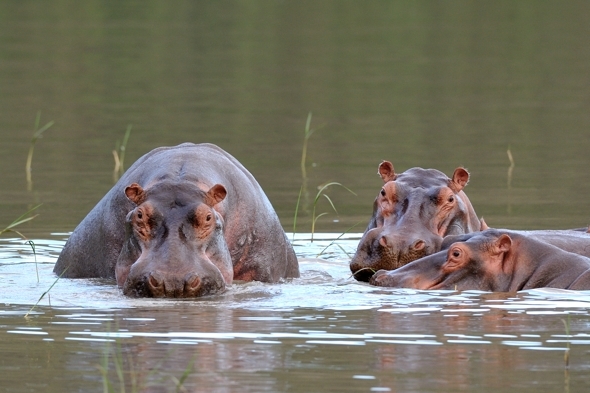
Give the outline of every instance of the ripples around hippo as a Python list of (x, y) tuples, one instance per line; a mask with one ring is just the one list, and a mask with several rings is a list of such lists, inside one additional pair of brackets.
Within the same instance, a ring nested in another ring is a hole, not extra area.
[[(20, 240), (3, 240), (0, 244), (0, 281), (3, 303), (0, 309), (0, 349), (5, 355), (0, 363), (3, 382), (0, 391), (99, 391), (107, 381), (142, 391), (171, 391), (252, 392), (271, 391), (392, 391), (423, 392), (492, 391), (514, 389), (539, 392), (567, 389), (578, 391), (588, 388), (586, 349), (590, 342), (590, 292), (539, 289), (516, 293), (489, 293), (474, 291), (421, 291), (372, 287), (351, 278), (348, 263), (361, 235), (356, 234), (336, 239), (337, 235), (323, 234), (312, 243), (307, 235), (297, 235), (294, 244), (301, 266), (301, 277), (281, 284), (235, 283), (223, 294), (196, 300), (133, 299), (122, 295), (114, 281), (60, 279), (31, 312), (31, 308), (56, 279), (51, 271), (67, 234), (56, 234), (54, 240), (35, 239), (36, 255)], [(564, 355), (569, 352), (569, 367), (565, 373)]]

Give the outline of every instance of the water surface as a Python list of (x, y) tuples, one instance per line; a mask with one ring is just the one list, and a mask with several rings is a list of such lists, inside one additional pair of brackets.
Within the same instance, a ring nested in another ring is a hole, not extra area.
[[(382, 183), (376, 173), (381, 160), (390, 159), (398, 172), (416, 166), (437, 168), (450, 175), (457, 166), (466, 166), (472, 175), (466, 190), (476, 210), (490, 226), (521, 229), (586, 227), (590, 222), (590, 96), (588, 92), (590, 61), (590, 4), (586, 1), (471, 1), (345, 2), (337, 0), (304, 1), (52, 1), (0, 1), (0, 229), (37, 204), (39, 216), (17, 228), (34, 242), (36, 252), (14, 233), (4, 234), (0, 242), (0, 391), (103, 391), (103, 369), (117, 392), (120, 388), (115, 363), (123, 363), (125, 391), (176, 391), (176, 380), (188, 391), (234, 392), (293, 391), (392, 391), (417, 392), (500, 391), (563, 392), (588, 390), (589, 298), (586, 292), (537, 290), (515, 294), (425, 292), (376, 288), (351, 280), (347, 264), (371, 213), (372, 202)], [(254, 174), (271, 200), (287, 233), (292, 231), (299, 190), (305, 185), (297, 221), (295, 246), (303, 277), (283, 284), (236, 283), (226, 293), (206, 299), (179, 301), (125, 298), (109, 280), (61, 280), (30, 310), (56, 279), (51, 269), (67, 236), (116, 181), (113, 153), (129, 125), (133, 128), (125, 153), (125, 167), (154, 147), (185, 142), (213, 142), (231, 153)], [(30, 183), (24, 169), (37, 113), (41, 113), (40, 126), (55, 121), (35, 145)], [(317, 187), (330, 181), (342, 183), (357, 195), (335, 185), (326, 191), (338, 212), (320, 195), (315, 210), (317, 233), (313, 244), (310, 235)], [(305, 179), (300, 168), (306, 118), (311, 111), (313, 133), (308, 144)], [(325, 246), (344, 231), (350, 232), (318, 257)], [(569, 372), (565, 370), (564, 353), (570, 347)]]
[[(518, 293), (484, 293), (477, 291), (420, 291), (371, 287), (350, 278), (346, 251), (355, 247), (359, 233), (333, 243), (335, 235), (318, 236), (311, 244), (309, 235), (301, 235), (294, 241), (302, 271), (301, 277), (282, 284), (234, 283), (225, 293), (197, 300), (134, 299), (123, 296), (113, 281), (60, 279), (35, 307), (31, 307), (56, 280), (51, 271), (63, 240), (36, 241), (37, 263), (28, 246), (18, 239), (0, 242), (0, 279), (4, 303), (0, 308), (1, 391), (100, 391), (105, 383), (101, 369), (118, 392), (120, 385), (145, 391), (175, 391), (180, 378), (185, 391), (227, 392), (326, 391), (405, 391), (409, 392), (508, 391), (581, 391), (589, 388), (587, 355), (590, 342), (590, 292), (542, 289)], [(569, 352), (569, 368), (565, 369), (564, 354)], [(122, 383), (116, 370), (123, 370)]]

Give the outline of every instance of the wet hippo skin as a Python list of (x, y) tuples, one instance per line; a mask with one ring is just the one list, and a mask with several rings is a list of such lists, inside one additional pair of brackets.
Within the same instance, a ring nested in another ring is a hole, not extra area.
[(53, 270), (62, 277), (73, 278), (94, 277), (115, 278), (125, 294), (133, 296), (194, 297), (223, 291), (234, 280), (277, 282), (284, 278), (299, 277), (299, 269), (297, 259), (272, 206), (256, 180), (235, 158), (215, 145), (186, 143), (178, 146), (157, 148), (137, 160), (76, 228), (66, 243)]
[[(448, 238), (448, 249), (417, 260), (394, 271), (379, 271), (372, 276), (370, 283), (374, 285), (398, 288), (476, 290), (510, 292), (535, 288), (549, 287), (567, 289), (590, 289), (590, 257), (566, 251), (545, 241), (550, 239), (556, 243), (571, 244), (572, 238), (565, 232), (565, 239), (559, 240), (559, 231), (546, 231), (554, 234), (545, 234), (545, 240), (514, 231), (488, 229), (468, 236), (464, 241), (453, 241)], [(588, 250), (582, 246), (581, 250), (587, 254)]]
[(400, 267), (412, 261), (438, 251), (444, 236), (468, 233), (480, 230), (482, 224), (477, 217), (473, 207), (463, 190), (469, 179), (469, 174), (465, 169), (460, 167), (455, 170), (451, 179), (436, 169), (411, 168), (404, 172), (397, 174), (389, 161), (383, 161), (378, 168), (378, 172), (384, 183), (374, 202), (372, 217), (358, 245), (357, 250), (350, 263), (350, 268), (355, 278), (360, 281), (368, 281), (374, 272), (381, 269), (392, 270)]

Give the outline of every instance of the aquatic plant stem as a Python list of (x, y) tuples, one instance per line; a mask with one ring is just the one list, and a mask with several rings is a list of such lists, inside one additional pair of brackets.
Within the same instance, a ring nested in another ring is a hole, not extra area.
[(312, 216), (311, 241), (313, 242), (315, 230), (315, 225), (317, 220), (322, 216), (329, 214), (325, 212), (320, 214), (316, 217), (316, 207), (319, 199), (322, 195), (327, 199), (331, 206), (334, 211), (338, 214), (338, 213), (333, 203), (329, 197), (323, 191), (331, 186), (335, 185), (340, 186), (344, 188), (356, 196), (354, 192), (348, 188), (337, 182), (330, 182), (320, 187), (317, 193), (313, 203)]
[(1, 235), (6, 232), (14, 232), (18, 234), (25, 240), (27, 240), (27, 238), (21, 233), (13, 228), (23, 223), (31, 220), (38, 216), (38, 214), (30, 217), (24, 218), (26, 216), (41, 206), (43, 204), (38, 204), (20, 216), (11, 223), (6, 227), (4, 229), (0, 230), (0, 235)]
[(112, 151), (115, 163), (113, 174), (114, 181), (116, 182), (120, 176), (124, 173), (125, 170), (124, 163), (127, 143), (129, 138), (132, 127), (133, 125), (129, 124), (123, 138), (123, 142), (121, 143), (117, 140), (116, 146), (115, 150)]
[(302, 184), (298, 197), (296, 207), (294, 215), (293, 224), (293, 233), (292, 240), (294, 243), (295, 239), (296, 227), (298, 212), (300, 204), (301, 197), (303, 189), (303, 185)]
[(27, 318), (28, 316), (39, 303), (43, 298), (46, 294), (48, 294), (53, 287), (59, 280), (62, 276), (67, 270), (67, 269), (68, 268), (64, 269), (60, 276), (59, 275), (56, 279), (48, 289), (41, 295), (37, 301), (29, 310), (25, 315), (24, 318)]
[(507, 186), (509, 190), (511, 188), (512, 176), (515, 165), (513, 157), (509, 146), (508, 148), (507, 153), (509, 161), (510, 161), (510, 165), (508, 169), (507, 178)]
[[(338, 240), (352, 229), (361, 223), (363, 221), (360, 221), (355, 224), (347, 229), (335, 239), (326, 246), (316, 257), (319, 257), (330, 247)], [(337, 245), (342, 251), (350, 257), (350, 254), (339, 245)]]
[(35, 131), (31, 140), (27, 159), (25, 168), (26, 174), (27, 185), (28, 191), (32, 191), (32, 178), (31, 171), (32, 161), (34, 150), (35, 145), (38, 139), (42, 137), (42, 134), (54, 124), (54, 121), (51, 121), (41, 128), (39, 128), (41, 113), (39, 110), (36, 118), (35, 125)]
[(568, 317), (567, 321), (563, 319), (562, 320), (563, 323), (565, 328), (565, 332), (567, 337), (566, 349), (564, 353), (564, 357), (565, 369), (569, 369), (569, 365), (570, 345), (570, 317), (568, 313)]
[(316, 131), (310, 128), (311, 120), (312, 116), (312, 112), (309, 112), (308, 115), (304, 132), (304, 139), (302, 151), (301, 164), (300, 162), (301, 168), (302, 178), (304, 182), (307, 180), (306, 165), (307, 148), (309, 137)]
[(29, 245), (32, 249), (34, 255), (36, 271), (37, 283), (39, 283), (40, 282), (38, 266), (36, 255), (35, 246), (34, 242), (31, 240), (29, 240), (24, 243)]

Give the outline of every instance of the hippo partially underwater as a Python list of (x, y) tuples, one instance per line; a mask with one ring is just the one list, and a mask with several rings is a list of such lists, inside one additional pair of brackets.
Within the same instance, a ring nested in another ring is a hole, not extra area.
[[(590, 235), (573, 231), (536, 231), (526, 232), (490, 229), (466, 236), (449, 237), (442, 246), (444, 250), (412, 262), (394, 271), (380, 270), (371, 277), (370, 284), (379, 286), (428, 290), (446, 289), (495, 291), (508, 292), (546, 287), (581, 290), (590, 290)], [(573, 249), (576, 253), (566, 251), (562, 248)]]
[(469, 179), (469, 173), (463, 167), (458, 167), (450, 178), (436, 169), (411, 168), (401, 173), (395, 173), (393, 165), (388, 161), (383, 161), (378, 168), (378, 172), (384, 183), (374, 202), (373, 214), (350, 263), (350, 270), (358, 281), (368, 281), (376, 270), (393, 270), (417, 259), (439, 251), (444, 237), (449, 235), (469, 233), (481, 230), (483, 223), (477, 218), (474, 208), (463, 190)]
[(297, 259), (271, 204), (256, 180), (234, 157), (215, 145), (186, 143), (173, 147), (163, 147), (152, 150), (134, 163), (108, 193), (98, 203), (75, 229), (63, 248), (54, 269), (55, 274), (68, 278), (115, 278), (123, 293), (130, 296), (174, 297), (197, 297), (223, 291), (233, 280), (273, 282), (300, 276)]

